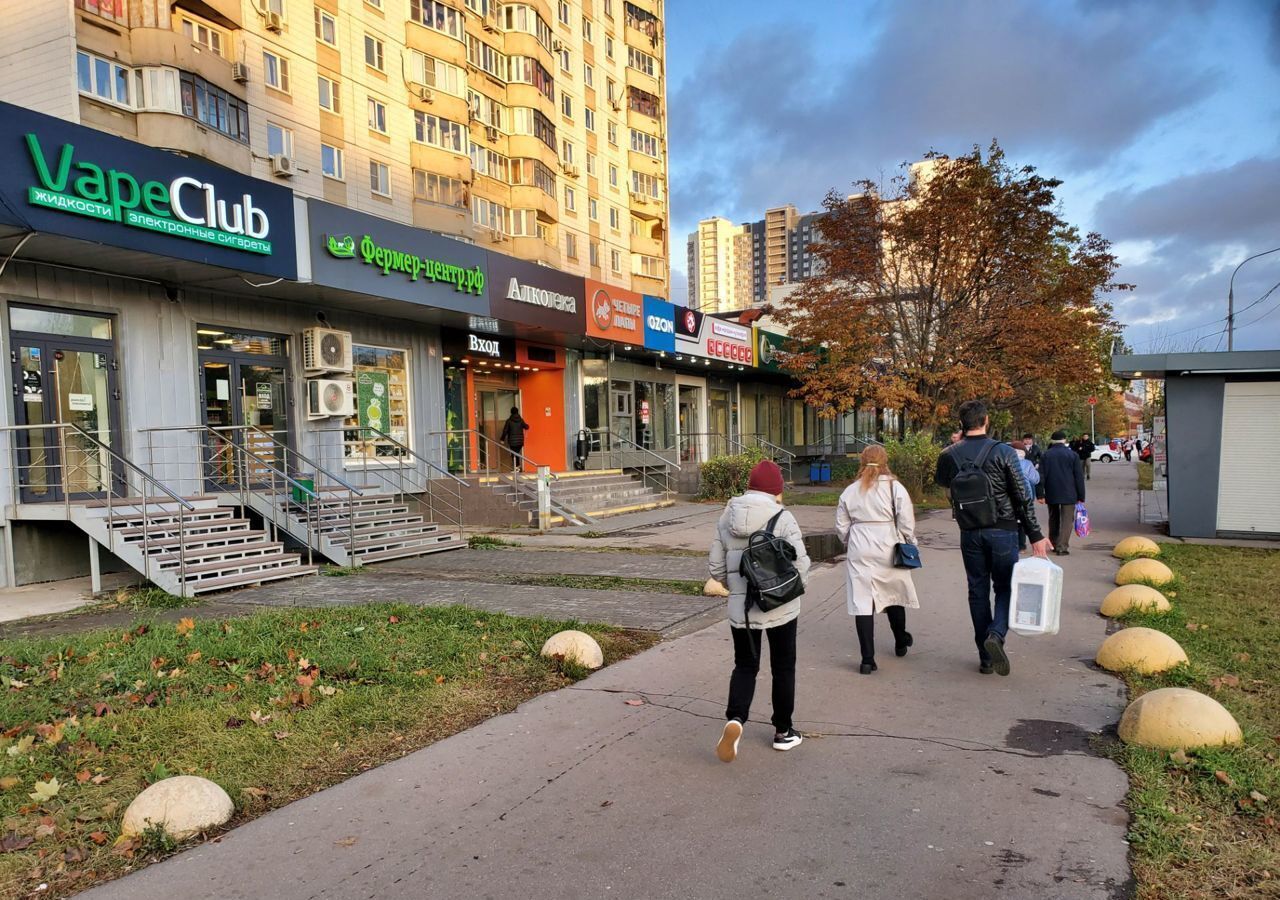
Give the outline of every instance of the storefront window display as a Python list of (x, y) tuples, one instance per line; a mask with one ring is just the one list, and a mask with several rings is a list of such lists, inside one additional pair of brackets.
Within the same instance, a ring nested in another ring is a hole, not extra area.
[[(646, 449), (657, 451), (674, 449), (676, 444), (676, 398), (674, 376), (652, 368), (624, 361), (609, 361), (605, 359), (585, 359), (582, 364), (584, 387), (584, 424), (587, 429), (598, 434), (598, 449), (624, 449), (632, 442)], [(620, 439), (616, 448), (609, 439), (614, 437)]]
[[(354, 345), (352, 377), (355, 383), (356, 415), (344, 421), (344, 457), (348, 465), (400, 461), (407, 452), (395, 442), (409, 447), (411, 439), (407, 350)], [(388, 436), (380, 437), (379, 432)]]

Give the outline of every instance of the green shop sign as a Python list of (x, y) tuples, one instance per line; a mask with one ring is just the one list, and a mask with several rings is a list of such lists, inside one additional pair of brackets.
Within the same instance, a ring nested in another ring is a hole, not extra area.
[(88, 160), (76, 159), (74, 144), (64, 142), (53, 157), (47, 155), (36, 133), (27, 133), (24, 139), (40, 184), (28, 187), (28, 201), (32, 205), (108, 222), (117, 222), (140, 229), (263, 255), (272, 254), (269, 217), (248, 192), (230, 201), (218, 196), (216, 185), (185, 174), (170, 181), (142, 180), (126, 171), (106, 168)]
[(358, 241), (351, 236), (328, 236), (323, 240), (328, 253), (337, 259), (354, 259), (358, 256), (366, 264), (381, 270), (384, 277), (394, 270), (404, 274), (412, 281), (440, 282), (454, 285), (455, 291), (483, 295), (486, 278), (484, 270), (478, 265), (471, 268), (466, 268), (416, 254), (379, 245), (366, 233)]

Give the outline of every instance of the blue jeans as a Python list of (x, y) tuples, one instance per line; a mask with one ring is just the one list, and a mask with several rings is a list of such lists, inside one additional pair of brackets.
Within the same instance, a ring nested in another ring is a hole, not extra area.
[[(961, 551), (967, 578), (969, 604), (975, 639), (982, 662), (989, 662), (983, 644), (988, 634), (997, 634), (1002, 640), (1007, 636), (1011, 596), (1011, 581), (1013, 568), (1019, 557), (1017, 532), (994, 528), (961, 531)], [(990, 599), (994, 588), (994, 613)]]

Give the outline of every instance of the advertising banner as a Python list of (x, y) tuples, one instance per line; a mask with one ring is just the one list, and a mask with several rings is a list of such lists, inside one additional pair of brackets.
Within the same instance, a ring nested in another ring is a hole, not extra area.
[(643, 310), (645, 319), (644, 334), (644, 345), (647, 349), (671, 353), (675, 353), (675, 306), (663, 300), (646, 294), (643, 298)]
[(754, 337), (750, 327), (703, 314), (693, 310), (678, 307), (675, 311), (676, 353), (720, 361), (734, 365), (755, 366)]
[(356, 400), (358, 423), (361, 427), (373, 428), (384, 433), (388, 432), (389, 418), (388, 414), (389, 406), (389, 373), (365, 371), (358, 374), (356, 378)]
[(488, 250), (488, 297), (491, 316), (497, 319), (529, 325), (565, 334), (579, 335), (583, 333), (586, 309), (584, 278)]
[(167, 152), (5, 103), (0, 103), (0, 119), (6, 124), (0, 139), (0, 221), (31, 230), (243, 271), (291, 279), (297, 276), (293, 197), (290, 189), (200, 160)]
[(375, 217), (317, 200), (308, 201), (313, 280), (316, 284), (448, 310), (488, 317), (487, 272), (488, 253), (480, 248), (430, 232)]
[(516, 343), (513, 339), (492, 334), (442, 329), (441, 334), (443, 355), (454, 361), (462, 360), (516, 362)]
[(586, 322), (586, 331), (588, 335), (628, 345), (643, 346), (644, 336), (644, 308), (642, 295), (626, 289), (587, 279), (586, 284), (588, 299)]
[(763, 329), (755, 328), (756, 366), (767, 371), (780, 373), (784, 371), (777, 358), (777, 351), (788, 351), (791, 339), (784, 335)]

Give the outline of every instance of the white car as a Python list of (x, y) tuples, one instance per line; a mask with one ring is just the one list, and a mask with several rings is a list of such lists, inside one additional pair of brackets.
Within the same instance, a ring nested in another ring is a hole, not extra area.
[(1123, 452), (1112, 448), (1108, 445), (1104, 444), (1095, 448), (1091, 456), (1091, 461), (1096, 461), (1109, 463), (1123, 458)]

